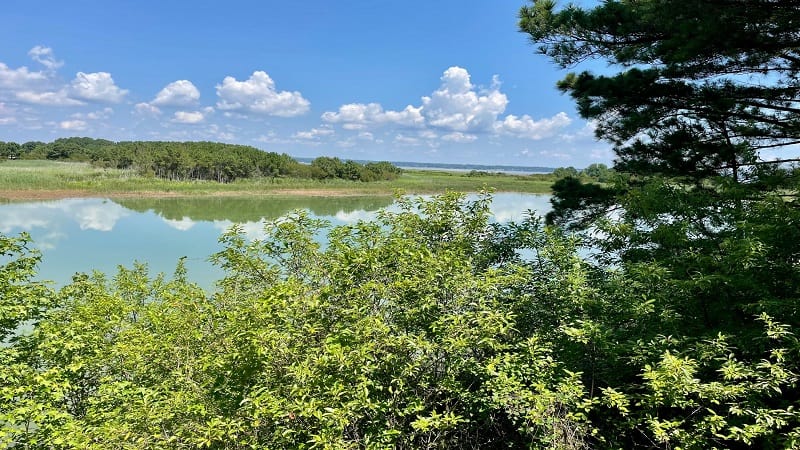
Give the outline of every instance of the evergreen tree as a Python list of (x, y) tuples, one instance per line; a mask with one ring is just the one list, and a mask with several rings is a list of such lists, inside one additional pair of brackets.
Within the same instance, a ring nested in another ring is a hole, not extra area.
[[(606, 303), (569, 332), (581, 338), (587, 358), (571, 370), (583, 370), (585, 383), (621, 395), (616, 406), (591, 418), (604, 438), (597, 443), (613, 447), (778, 448), (795, 446), (798, 434), (796, 408), (800, 392), (792, 383), (771, 393), (756, 390), (747, 395), (747, 407), (732, 406), (733, 390), (754, 388), (754, 372), (731, 374), (739, 367), (770, 367), (766, 355), (787, 357), (786, 380), (797, 380), (797, 346), (778, 342), (778, 334), (794, 342), (800, 323), (796, 307), (800, 292), (800, 209), (796, 200), (800, 187), (795, 155), (800, 136), (800, 1), (788, 0), (610, 0), (587, 9), (572, 4), (560, 9), (551, 0), (536, 0), (520, 10), (520, 29), (531, 36), (539, 51), (566, 69), (592, 59), (609, 63), (608, 73), (569, 73), (557, 86), (575, 99), (581, 117), (597, 121), (597, 136), (614, 145), (616, 178), (609, 184), (586, 183), (575, 177), (560, 179), (554, 186), (553, 209), (548, 221), (573, 227), (598, 249), (596, 258), (619, 270), (620, 293), (603, 290)], [(652, 312), (635, 318), (617, 313), (632, 301), (631, 294), (651, 299)], [(772, 430), (747, 421), (758, 416), (783, 417)], [(760, 337), (765, 324), (772, 334), (773, 340)], [(619, 360), (601, 367), (591, 361)], [(771, 324), (775, 318), (782, 323), (777, 333)]]

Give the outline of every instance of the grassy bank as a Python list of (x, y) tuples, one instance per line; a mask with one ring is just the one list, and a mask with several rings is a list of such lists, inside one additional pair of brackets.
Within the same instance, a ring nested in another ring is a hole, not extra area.
[(529, 175), (483, 174), (428, 170), (407, 170), (396, 180), (365, 183), (356, 181), (334, 180), (314, 180), (285, 178), (267, 179), (247, 179), (225, 184), (208, 181), (174, 181), (140, 176), (132, 171), (96, 168), (84, 163), (31, 160), (0, 161), (0, 199), (11, 200), (81, 196), (132, 197), (143, 196), (266, 195), (308, 195), (323, 196), (372, 195), (391, 195), (398, 189), (410, 193), (437, 193), (449, 190), (473, 192), (488, 188), (503, 192), (548, 193), (553, 180), (550, 175)]

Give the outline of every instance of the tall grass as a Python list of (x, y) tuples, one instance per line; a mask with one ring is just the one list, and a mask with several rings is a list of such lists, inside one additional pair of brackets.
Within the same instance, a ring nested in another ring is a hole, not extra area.
[(364, 182), (340, 180), (316, 180), (289, 178), (242, 179), (232, 183), (223, 184), (211, 181), (174, 181), (142, 176), (134, 172), (125, 170), (96, 168), (86, 163), (43, 161), (14, 160), (0, 162), (0, 191), (30, 192), (63, 190), (110, 196), (134, 193), (185, 195), (207, 195), (231, 193), (247, 195), (278, 194), (289, 192), (295, 194), (305, 191), (309, 194), (326, 195), (389, 195), (400, 189), (408, 193), (436, 193), (448, 190), (475, 192), (486, 188), (508, 192), (548, 193), (553, 180), (550, 175), (535, 175), (473, 174), (457, 172), (418, 170), (405, 171), (398, 179), (390, 181)]

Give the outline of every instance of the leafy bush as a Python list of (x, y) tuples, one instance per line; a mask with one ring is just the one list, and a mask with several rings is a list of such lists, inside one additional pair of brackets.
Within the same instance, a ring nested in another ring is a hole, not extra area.
[(697, 332), (682, 308), (694, 292), (657, 261), (606, 267), (592, 264), (577, 254), (578, 240), (531, 217), (513, 225), (490, 222), (488, 195), (471, 202), (455, 193), (427, 200), (399, 199), (397, 210), (381, 212), (375, 221), (335, 227), (301, 212), (266, 224), (264, 240), (249, 241), (237, 227), (220, 238), (225, 248), (211, 259), (226, 272), (215, 293), (208, 294), (189, 281), (180, 262), (172, 279), (150, 276), (145, 265), (120, 270), (111, 280), (100, 274), (79, 275), (57, 294), (30, 280), (37, 257), (26, 252), (27, 237), (0, 239), (5, 265), (0, 268), (0, 315), (6, 335), (24, 321), (33, 325), (31, 333), (15, 333), (0, 350), (0, 446), (49, 449), (98, 448), (631, 448), (778, 447), (796, 445), (800, 427), (797, 409), (798, 344), (794, 324), (783, 324), (764, 313), (757, 318), (759, 331)]

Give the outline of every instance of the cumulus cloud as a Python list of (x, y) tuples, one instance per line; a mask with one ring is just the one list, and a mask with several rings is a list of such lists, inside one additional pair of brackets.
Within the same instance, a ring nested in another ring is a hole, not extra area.
[(177, 80), (167, 85), (159, 92), (151, 103), (152, 105), (161, 106), (188, 106), (196, 104), (200, 98), (200, 93), (196, 86), (191, 82), (187, 80)]
[(414, 128), (420, 130), (415, 137), (401, 130), (393, 142), (404, 145), (419, 145), (424, 140), (430, 144), (437, 139), (457, 143), (467, 143), (476, 141), (480, 134), (508, 135), (535, 140), (553, 136), (561, 129), (570, 124), (571, 120), (564, 112), (550, 118), (535, 120), (526, 114), (520, 117), (513, 115), (503, 116), (509, 101), (507, 96), (502, 92), (499, 78), (495, 74), (488, 89), (473, 85), (469, 72), (464, 68), (453, 66), (443, 72), (440, 85), (431, 95), (422, 97), (420, 106), (409, 105), (402, 111), (385, 110), (379, 103), (354, 103), (342, 105), (337, 111), (329, 111), (322, 114), (322, 120), (330, 124), (337, 124), (348, 130), (357, 130), (362, 132), (382, 126), (394, 126), (398, 128)]
[(284, 117), (292, 117), (302, 115), (310, 109), (310, 102), (302, 96), (301, 92), (278, 91), (274, 81), (266, 72), (256, 71), (246, 81), (239, 81), (230, 76), (224, 78), (223, 83), (216, 86), (218, 98), (217, 108), (221, 110), (246, 112)]
[(0, 63), (0, 89), (9, 91), (10, 98), (19, 102), (37, 105), (60, 106), (75, 106), (85, 104), (78, 100), (71, 98), (66, 88), (56, 81), (54, 71), (64, 63), (55, 59), (52, 50), (46, 47), (38, 46), (31, 49), (28, 54), (31, 58), (45, 66), (46, 71), (32, 71), (24, 66), (14, 69), (10, 68), (5, 63)]
[(507, 116), (503, 121), (496, 123), (495, 128), (497, 132), (535, 140), (538, 140), (556, 135), (560, 130), (569, 125), (572, 121), (565, 112), (561, 112), (550, 118), (543, 119), (537, 121), (527, 115), (519, 117), (512, 115)]
[(65, 130), (81, 131), (86, 129), (88, 125), (86, 121), (82, 120), (66, 120), (68, 121), (63, 121), (59, 123), (59, 128)]
[(51, 48), (42, 46), (34, 46), (27, 54), (35, 61), (39, 63), (49, 70), (54, 71), (63, 66), (64, 62), (56, 59), (53, 51)]
[(335, 131), (329, 126), (323, 126), (319, 128), (313, 128), (307, 131), (301, 131), (294, 134), (293, 137), (297, 139), (308, 140), (316, 140), (322, 137), (326, 137), (335, 134)]
[(62, 89), (57, 91), (38, 91), (28, 90), (16, 92), (14, 96), (16, 100), (25, 103), (38, 105), (57, 106), (73, 106), (84, 105), (84, 102), (70, 98), (70, 97), (66, 90)]
[(33, 71), (24, 66), (14, 69), (10, 68), (5, 63), (0, 63), (0, 90), (8, 90), (9, 98), (22, 103), (50, 106), (77, 106), (86, 104), (84, 101), (119, 103), (129, 91), (117, 87), (110, 74), (105, 72), (88, 73), (78, 72), (70, 84), (66, 85), (57, 78), (56, 71), (65, 64), (56, 58), (51, 48), (42, 46), (35, 46), (27, 54), (35, 61), (43, 66), (45, 70)]
[(121, 102), (129, 90), (119, 88), (115, 83), (110, 73), (104, 72), (86, 73), (82, 72), (78, 72), (73, 80), (71, 84), (72, 96), (78, 98), (90, 101), (116, 103)]
[(148, 103), (139, 103), (134, 106), (134, 113), (144, 116), (157, 116), (163, 114), (159, 108)]
[(178, 111), (174, 113), (172, 121), (177, 123), (190, 124), (196, 124), (202, 122), (205, 118), (204, 112), (198, 111)]
[(28, 88), (33, 85), (41, 84), (47, 81), (48, 77), (43, 72), (37, 71), (30, 71), (27, 67), (23, 66), (16, 69), (11, 69), (5, 63), (0, 63), (0, 88), (13, 89), (23, 89)]
[(362, 104), (358, 103), (342, 105), (337, 112), (325, 112), (321, 118), (328, 123), (341, 124), (344, 129), (363, 130), (371, 127), (389, 124), (405, 127), (421, 128), (426, 126), (436, 129), (462, 133), (462, 135), (447, 134), (450, 138), (463, 137), (465, 132), (474, 132), (491, 131), (498, 116), (504, 112), (508, 101), (507, 96), (499, 91), (499, 81), (494, 77), (491, 89), (479, 93), (476, 87), (472, 84), (467, 70), (454, 66), (446, 70), (441, 78), (441, 86), (429, 96), (421, 97), (422, 106), (409, 105), (402, 111), (385, 110), (379, 103)]
[(390, 124), (406, 127), (420, 127), (424, 125), (425, 120), (421, 114), (421, 108), (416, 108), (410, 105), (401, 111), (384, 111), (383, 107), (377, 103), (362, 104), (358, 103), (341, 105), (338, 112), (324, 112), (321, 119), (329, 123), (341, 123), (343, 128), (351, 130), (362, 130), (369, 127)]
[(430, 97), (423, 97), (423, 113), (431, 126), (460, 132), (473, 131), (487, 131), (491, 129), (498, 116), (504, 112), (508, 102), (507, 96), (499, 91), (499, 83), (495, 80), (492, 88), (481, 95), (475, 89), (470, 80), (470, 75), (467, 70), (460, 67), (451, 67), (446, 70), (441, 78), (442, 84)]

